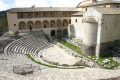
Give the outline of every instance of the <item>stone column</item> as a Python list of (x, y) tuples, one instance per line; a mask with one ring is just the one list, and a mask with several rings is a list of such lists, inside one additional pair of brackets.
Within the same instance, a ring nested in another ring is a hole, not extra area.
[(99, 19), (98, 22), (98, 27), (97, 38), (96, 51), (96, 57), (98, 57), (99, 59), (100, 55), (100, 50), (101, 38), (101, 31), (102, 27), (101, 29), (102, 25), (102, 19)]

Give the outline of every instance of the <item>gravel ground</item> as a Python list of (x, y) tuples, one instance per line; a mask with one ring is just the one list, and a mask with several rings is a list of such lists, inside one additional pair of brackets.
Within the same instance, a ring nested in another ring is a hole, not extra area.
[[(64, 69), (50, 68), (44, 67), (32, 62), (32, 61), (28, 59), (25, 55), (19, 54), (11, 56), (9, 56), (7, 57), (2, 54), (0, 54), (0, 80), (93, 80), (102, 79), (114, 77), (120, 77), (120, 70), (109, 70), (101, 69), (91, 68), (75, 69)], [(32, 64), (34, 66), (33, 70), (34, 68), (34, 73), (32, 74), (26, 75), (22, 75), (14, 74), (13, 71), (13, 66), (16, 65), (22, 65), (24, 64)]]

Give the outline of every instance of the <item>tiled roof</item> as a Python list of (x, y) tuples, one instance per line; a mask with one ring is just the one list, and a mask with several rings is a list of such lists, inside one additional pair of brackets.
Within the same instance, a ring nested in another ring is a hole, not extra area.
[(31, 7), (27, 8), (13, 8), (7, 11), (12, 12), (34, 12), (37, 11), (35, 12), (40, 11), (78, 11), (77, 8), (71, 7)]
[(112, 0), (102, 0), (104, 1), (99, 1), (87, 4), (81, 4), (79, 3), (80, 4), (76, 6), (78, 7), (85, 7), (94, 6), (106, 4), (120, 4), (120, 1)]

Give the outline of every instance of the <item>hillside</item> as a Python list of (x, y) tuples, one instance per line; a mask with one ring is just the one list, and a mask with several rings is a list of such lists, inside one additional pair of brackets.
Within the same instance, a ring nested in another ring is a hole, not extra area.
[(4, 32), (8, 31), (8, 27), (7, 18), (7, 11), (4, 11), (0, 12), (0, 37)]

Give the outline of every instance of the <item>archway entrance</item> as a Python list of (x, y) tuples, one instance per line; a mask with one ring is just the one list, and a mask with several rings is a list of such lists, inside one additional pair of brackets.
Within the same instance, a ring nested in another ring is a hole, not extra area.
[(45, 20), (44, 22), (43, 20), (43, 27), (45, 28), (49, 28), (49, 21)]
[(54, 37), (55, 35), (55, 30), (51, 30), (51, 37)]
[(40, 21), (36, 21), (35, 24), (35, 29), (37, 29), (41, 28), (41, 22)]
[(69, 24), (67, 20), (63, 20), (63, 27), (68, 27), (68, 23)]
[(63, 36), (66, 37), (68, 36), (68, 29), (63, 29)]
[(31, 30), (34, 29), (34, 23), (31, 21), (30, 20), (27, 24), (27, 29)]
[(63, 30), (59, 29), (57, 31), (57, 37), (61, 38), (62, 36), (62, 31)]
[(19, 23), (19, 30), (25, 30), (26, 28), (26, 23), (22, 21), (22, 22)]

